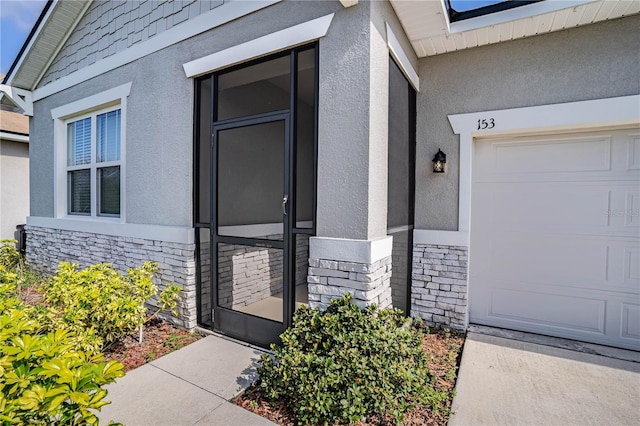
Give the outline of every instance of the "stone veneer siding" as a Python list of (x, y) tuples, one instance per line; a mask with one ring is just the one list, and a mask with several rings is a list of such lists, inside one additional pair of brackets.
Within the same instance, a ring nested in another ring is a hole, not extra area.
[(465, 330), (468, 324), (467, 306), (468, 274), (468, 248), (460, 246), (413, 244), (413, 260), (411, 298), (411, 315), (421, 317), (427, 325), (434, 327), (447, 327), (460, 330)]
[[(282, 280), (283, 274), (283, 253), (281, 249), (277, 249), (221, 243), (219, 248), (218, 271), (218, 305), (230, 309), (241, 308), (260, 301), (268, 297), (280, 294), (283, 290)], [(211, 254), (209, 241), (203, 241), (200, 245), (201, 323), (211, 323)], [(296, 257), (295, 276), (296, 286), (306, 285), (308, 264), (309, 236), (298, 234), (296, 238)], [(282, 239), (282, 234), (257, 237), (267, 239)]]
[(309, 258), (308, 282), (309, 304), (312, 308), (317, 307), (325, 310), (332, 299), (340, 298), (347, 293), (351, 293), (355, 304), (361, 307), (372, 304), (376, 304), (383, 309), (391, 306), (392, 302), (390, 282), (392, 271), (392, 260), (390, 256), (370, 264), (338, 261), (329, 259), (321, 259)]
[[(139, 266), (145, 261), (154, 261), (159, 264), (154, 281), (160, 290), (168, 284), (173, 283), (183, 287), (178, 305), (178, 317), (166, 316), (166, 318), (178, 326), (190, 330), (196, 327), (197, 313), (196, 315), (195, 244), (185, 244), (137, 238), (115, 236), (30, 226), (26, 226), (27, 248), (26, 258), (29, 265), (41, 273), (50, 274), (54, 272), (60, 262), (78, 263), (81, 268), (97, 263), (112, 263), (114, 268), (123, 272), (130, 268)], [(157, 300), (153, 299), (148, 304), (156, 306)]]

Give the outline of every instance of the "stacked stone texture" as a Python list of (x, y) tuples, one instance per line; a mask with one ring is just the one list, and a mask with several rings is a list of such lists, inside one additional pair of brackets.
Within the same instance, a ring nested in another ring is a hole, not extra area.
[[(268, 297), (280, 295), (283, 291), (283, 251), (278, 249), (231, 244), (220, 244), (218, 248), (218, 304), (223, 307), (233, 309), (244, 307), (260, 301)], [(202, 243), (200, 250), (201, 273), (202, 321), (206, 322), (211, 321), (211, 283), (210, 279), (211, 267), (210, 244)], [(296, 256), (295, 275), (296, 285), (306, 285), (308, 262), (308, 236), (304, 235), (296, 238)], [(265, 239), (282, 239), (282, 234), (258, 237)]]
[(327, 308), (331, 300), (339, 298), (348, 293), (352, 295), (356, 305), (363, 307), (372, 304), (376, 304), (382, 308), (388, 308), (392, 303), (390, 282), (392, 272), (391, 255), (371, 264), (366, 263), (344, 262), (327, 259), (309, 259), (308, 285), (309, 303), (311, 307)]
[[(160, 291), (169, 284), (173, 283), (182, 287), (178, 308), (178, 317), (166, 316), (168, 320), (180, 327), (191, 330), (197, 326), (196, 299), (196, 278), (195, 245), (127, 237), (112, 236), (99, 234), (55, 229), (31, 226), (27, 226), (27, 263), (36, 270), (45, 274), (52, 274), (57, 268), (60, 262), (76, 263), (82, 268), (98, 263), (111, 263), (115, 269), (125, 273), (128, 268), (139, 267), (144, 261), (156, 261), (158, 266), (154, 281)], [(157, 306), (157, 298), (148, 301), (151, 306)]]
[(468, 324), (467, 309), (468, 247), (419, 244), (414, 244), (413, 254), (411, 300), (411, 315), (421, 317), (428, 326), (445, 327), (461, 330), (465, 330)]

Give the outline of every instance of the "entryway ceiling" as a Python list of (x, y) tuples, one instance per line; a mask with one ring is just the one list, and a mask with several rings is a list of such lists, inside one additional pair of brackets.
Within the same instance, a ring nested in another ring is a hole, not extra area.
[(640, 13), (640, 0), (596, 0), (560, 1), (548, 0), (491, 14), (452, 23), (449, 22), (444, 0), (390, 0), (418, 57), (425, 57), (490, 44), (532, 36)]

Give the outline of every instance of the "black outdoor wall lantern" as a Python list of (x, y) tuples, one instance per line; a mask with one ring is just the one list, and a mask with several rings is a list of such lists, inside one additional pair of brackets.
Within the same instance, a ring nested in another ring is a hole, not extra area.
[(446, 158), (446, 154), (445, 154), (439, 149), (432, 161), (433, 161), (433, 173), (444, 173), (445, 171)]

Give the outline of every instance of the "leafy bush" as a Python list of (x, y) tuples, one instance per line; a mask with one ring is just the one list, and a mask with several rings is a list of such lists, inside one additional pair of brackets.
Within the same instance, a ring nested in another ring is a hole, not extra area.
[(427, 367), (427, 359), (421, 348), (421, 332), (398, 310), (379, 310), (375, 305), (361, 309), (351, 303), (350, 294), (341, 299), (332, 302), (326, 311), (301, 307), (294, 316), (293, 326), (281, 334), (282, 346), (272, 345), (273, 357), (263, 355), (259, 369), (260, 386), (271, 401), (283, 401), (296, 415), (301, 424), (317, 424), (352, 423), (374, 414), (401, 424), (407, 411), (418, 405), (437, 410), (438, 403), (446, 398), (446, 393), (435, 389), (432, 376)]
[(107, 391), (101, 387), (124, 375), (122, 364), (112, 361), (105, 363), (102, 354), (98, 352), (86, 352), (78, 350), (77, 344), (82, 338), (71, 331), (60, 329), (43, 333), (44, 327), (38, 322), (42, 317), (43, 310), (25, 306), (15, 295), (17, 274), (6, 271), (4, 266), (0, 264), (0, 422), (7, 424), (47, 425), (52, 424), (98, 424), (98, 419), (89, 409), (98, 409), (109, 402), (105, 401)]
[[(65, 324), (77, 326), (94, 333), (107, 344), (141, 328), (146, 318), (145, 302), (157, 294), (157, 287), (152, 283), (153, 273), (157, 268), (154, 262), (144, 262), (141, 267), (129, 269), (126, 275), (122, 275), (108, 264), (98, 264), (79, 271), (76, 264), (61, 263), (56, 274), (45, 288), (45, 300), (59, 311)], [(180, 287), (171, 286), (160, 296), (161, 308), (174, 308)]]
[(8, 240), (0, 240), (0, 265), (4, 266), (5, 270), (12, 270), (16, 267), (21, 263), (21, 256), (19, 252), (14, 245), (17, 241), (15, 240)]

